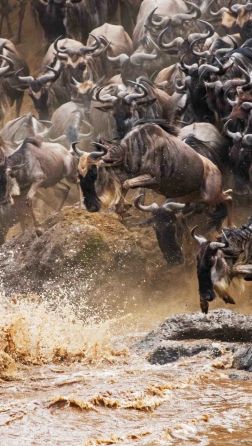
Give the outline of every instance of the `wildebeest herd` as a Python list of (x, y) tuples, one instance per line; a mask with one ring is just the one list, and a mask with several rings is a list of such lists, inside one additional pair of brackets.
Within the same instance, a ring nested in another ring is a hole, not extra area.
[[(12, 40), (0, 37), (0, 117), (2, 121), (0, 155), (0, 193), (1, 243), (9, 227), (7, 215), (17, 202), (17, 197), (24, 197), (30, 209), (37, 232), (41, 233), (33, 208), (33, 200), (39, 188), (45, 188), (61, 184), (64, 192), (59, 208), (63, 206), (71, 184), (78, 184), (82, 194), (86, 211), (97, 212), (104, 206), (114, 210), (124, 218), (126, 206), (125, 197), (129, 189), (141, 188), (134, 204), (141, 212), (149, 212), (150, 217), (139, 225), (153, 224), (159, 246), (169, 267), (184, 263), (183, 238), (190, 227), (192, 236), (200, 246), (197, 258), (197, 268), (201, 309), (207, 314), (209, 303), (217, 294), (227, 303), (235, 303), (227, 290), (234, 277), (252, 281), (252, 222), (248, 221), (239, 228), (232, 227), (232, 195), (251, 197), (252, 187), (252, 4), (249, 0), (237, 3), (231, 0), (57, 0), (20, 0), (13, 2), (2, 0), (0, 4), (0, 33), (6, 21), (8, 32), (12, 35), (12, 14), (17, 14), (19, 23), (16, 41), (22, 41), (22, 26), (27, 9), (31, 7), (33, 19), (43, 30), (47, 48), (38, 73), (34, 76)], [(27, 89), (37, 117), (30, 114), (20, 116), (23, 98)], [(164, 197), (163, 204), (145, 204), (145, 189), (150, 189)], [(203, 219), (207, 224), (205, 229), (208, 239), (199, 234), (194, 222)], [(16, 119), (6, 122), (5, 115), (8, 108), (15, 104)], [(214, 236), (213, 230), (220, 235)]]

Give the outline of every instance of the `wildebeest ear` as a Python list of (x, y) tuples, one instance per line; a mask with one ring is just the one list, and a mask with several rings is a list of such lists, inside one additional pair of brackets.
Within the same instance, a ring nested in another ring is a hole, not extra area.
[(113, 106), (109, 104), (105, 105), (99, 106), (95, 106), (94, 108), (99, 110), (105, 112), (109, 110), (112, 110), (113, 108)]

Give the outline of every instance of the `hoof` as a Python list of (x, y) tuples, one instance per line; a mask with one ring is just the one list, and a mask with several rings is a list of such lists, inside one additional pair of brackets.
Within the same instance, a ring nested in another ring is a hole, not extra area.
[(227, 304), (230, 304), (235, 305), (236, 303), (232, 297), (227, 295), (223, 297), (223, 301)]
[(202, 313), (207, 314), (208, 314), (209, 306), (208, 301), (201, 299), (200, 301), (200, 305)]

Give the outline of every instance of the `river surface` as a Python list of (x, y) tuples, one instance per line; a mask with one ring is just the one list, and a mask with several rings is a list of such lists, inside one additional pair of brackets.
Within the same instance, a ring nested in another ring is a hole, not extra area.
[(146, 315), (141, 307), (135, 307), (134, 314), (129, 312), (102, 322), (95, 320), (83, 321), (78, 318), (66, 300), (52, 309), (37, 296), (17, 297), (10, 301), (2, 296), (0, 330), (0, 423), (1, 445), (7, 446), (78, 445), (84, 446), (103, 445), (178, 445), (227, 446), (252, 445), (252, 382), (248, 373), (231, 370), (232, 357), (230, 352), (225, 352), (221, 358), (215, 358), (202, 354), (167, 365), (151, 365), (143, 354), (137, 353), (133, 345), (164, 318), (165, 311), (169, 313), (168, 302), (145, 306)]

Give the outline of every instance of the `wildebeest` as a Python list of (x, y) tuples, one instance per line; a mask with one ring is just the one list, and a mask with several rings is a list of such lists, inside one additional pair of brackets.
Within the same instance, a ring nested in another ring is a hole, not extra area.
[(134, 201), (135, 206), (140, 210), (144, 212), (149, 212), (153, 215), (143, 222), (139, 223), (139, 226), (153, 225), (159, 247), (166, 261), (169, 266), (179, 265), (183, 263), (184, 259), (182, 248), (183, 229), (183, 223), (178, 219), (182, 217), (181, 212), (185, 207), (185, 204), (173, 202), (167, 202), (160, 206), (156, 203), (152, 203), (151, 205), (143, 205), (141, 202), (143, 194), (137, 197)]
[[(237, 248), (234, 244), (230, 246), (229, 239), (233, 230), (231, 229), (229, 233), (225, 231), (223, 236), (217, 241), (210, 241), (203, 237), (195, 234), (196, 228), (195, 226), (192, 230), (192, 236), (199, 245), (199, 251), (197, 255), (197, 274), (199, 286), (200, 302), (201, 309), (203, 313), (208, 313), (209, 306), (209, 302), (213, 301), (217, 295), (222, 298), (225, 303), (234, 304), (236, 303), (229, 293), (228, 289), (232, 281), (236, 277), (245, 278), (245, 280), (252, 280), (252, 265), (244, 264), (235, 265), (235, 264), (242, 250)], [(234, 233), (232, 238), (237, 240), (243, 235), (242, 232), (246, 235), (246, 239), (251, 243), (251, 235), (248, 239), (245, 229), (239, 231), (240, 233), (238, 238)]]
[[(177, 133), (172, 126), (163, 123), (163, 128), (156, 124), (150, 123), (138, 124), (123, 138), (119, 144), (110, 147), (102, 146), (107, 153), (102, 153), (93, 159), (91, 154), (85, 154), (84, 158), (80, 158), (84, 177), (91, 165), (102, 166), (112, 169), (116, 166), (128, 178), (121, 184), (125, 192), (131, 188), (146, 187), (152, 189), (168, 198), (179, 198), (186, 203), (200, 201), (210, 206), (215, 206), (220, 203), (227, 203), (229, 209), (231, 197), (223, 192), (222, 185), (222, 176), (220, 171), (211, 161), (195, 152), (192, 148), (177, 138)], [(229, 224), (231, 215), (228, 208)]]
[(39, 188), (46, 188), (54, 186), (58, 183), (64, 184), (64, 197), (58, 207), (60, 209), (65, 201), (70, 188), (69, 185), (64, 183), (65, 180), (76, 184), (77, 174), (76, 163), (74, 158), (69, 151), (59, 144), (53, 143), (44, 143), (41, 138), (37, 137), (27, 138), (19, 145), (17, 149), (7, 154), (5, 150), (1, 147), (1, 163), (0, 180), (1, 184), (0, 193), (0, 205), (4, 206), (13, 201), (13, 197), (22, 194), (25, 196), (27, 203), (30, 207), (32, 216), (36, 230), (40, 234), (40, 230), (32, 206), (34, 198)]
[(64, 23), (64, 19), (65, 15), (64, 12), (65, 4), (65, 0), (32, 0), (31, 4), (33, 13), (36, 19), (40, 24), (44, 32), (44, 35), (48, 42), (54, 41), (57, 37), (61, 36), (65, 36), (66, 32)]
[(85, 42), (87, 38), (89, 33), (95, 28), (102, 25), (106, 22), (110, 22), (110, 20), (115, 14), (117, 10), (118, 6), (118, 0), (66, 0), (65, 13), (65, 19), (64, 21), (66, 29), (67, 35), (72, 38), (80, 41)]
[(22, 104), (24, 93), (21, 88), (21, 84), (16, 73), (22, 71), (25, 75), (29, 75), (29, 70), (28, 66), (19, 53), (16, 48), (14, 44), (8, 39), (0, 38), (0, 58), (1, 62), (0, 69), (0, 97), (1, 95), (0, 104), (1, 104), (0, 119), (3, 119), (5, 114), (5, 110), (8, 104), (12, 107), (14, 103), (16, 107), (16, 116), (19, 116)]

